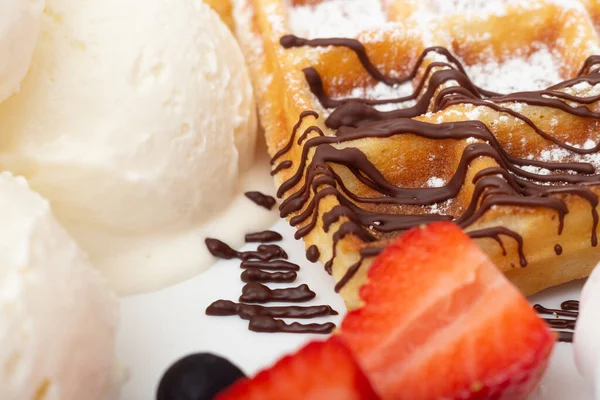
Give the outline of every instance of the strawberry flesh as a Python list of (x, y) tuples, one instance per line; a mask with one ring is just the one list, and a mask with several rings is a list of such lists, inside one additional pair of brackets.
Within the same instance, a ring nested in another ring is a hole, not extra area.
[(261, 372), (253, 378), (240, 380), (223, 393), (217, 396), (216, 400), (282, 400), (375, 400), (379, 399), (378, 395), (374, 392), (368, 380), (357, 364), (349, 350), (338, 337), (333, 337), (325, 342), (311, 342), (294, 355), (284, 357), (271, 368)]
[(452, 223), (442, 222), (408, 231), (382, 252), (369, 270), (369, 282), (360, 293), (365, 306), (349, 313), (343, 322), (340, 335), (350, 348), (382, 399), (525, 399), (537, 385), (546, 367), (555, 337), (517, 289), (512, 285), (470, 238)]

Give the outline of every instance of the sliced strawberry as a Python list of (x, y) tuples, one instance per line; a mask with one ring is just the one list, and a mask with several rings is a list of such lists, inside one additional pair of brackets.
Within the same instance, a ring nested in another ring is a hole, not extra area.
[(379, 399), (364, 374), (360, 369), (350, 352), (340, 339), (333, 337), (325, 342), (311, 342), (294, 355), (284, 357), (271, 368), (261, 372), (253, 378), (239, 381), (226, 391), (218, 396), (216, 400), (283, 400), (365, 400)]
[(341, 327), (341, 336), (353, 352), (382, 399), (524, 399), (535, 387), (545, 369), (555, 338), (543, 321), (539, 319), (526, 300), (492, 263), (473, 241), (456, 226), (446, 221), (409, 231), (392, 244), (376, 259), (369, 272), (369, 283), (362, 288), (360, 293), (365, 306), (348, 314)]

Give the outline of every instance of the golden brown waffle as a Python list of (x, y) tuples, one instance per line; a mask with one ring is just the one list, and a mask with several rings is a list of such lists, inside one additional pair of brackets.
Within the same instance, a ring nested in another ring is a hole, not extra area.
[[(274, 158), (274, 174), (283, 200), (282, 215), (288, 217), (309, 250), (329, 268), (349, 308), (360, 305), (358, 294), (373, 256), (401, 231), (413, 225), (451, 218), (469, 232), (510, 279), (526, 294), (588, 275), (600, 258), (596, 235), (598, 217), (600, 118), (600, 76), (596, 58), (587, 58), (599, 52), (600, 42), (594, 25), (600, 18), (598, 1), (503, 1), (331, 0), (327, 1), (237, 0), (233, 3), (236, 29), (252, 71), (270, 155)], [(305, 41), (317, 37), (352, 37), (358, 41)], [(523, 89), (531, 92), (502, 96), (492, 91), (507, 93)], [(400, 97), (402, 102), (380, 101)]]
[(232, 29), (233, 28), (232, 5), (230, 0), (204, 0), (207, 4), (213, 8), (220, 16), (225, 23)]

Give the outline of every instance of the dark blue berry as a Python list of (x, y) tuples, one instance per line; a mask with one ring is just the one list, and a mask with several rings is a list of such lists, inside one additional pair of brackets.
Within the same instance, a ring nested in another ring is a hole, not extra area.
[(161, 380), (157, 392), (157, 400), (211, 400), (221, 391), (230, 386), (237, 380), (245, 376), (243, 372), (237, 367), (227, 360), (218, 356), (207, 353), (197, 353), (185, 357), (176, 362), (166, 371)]

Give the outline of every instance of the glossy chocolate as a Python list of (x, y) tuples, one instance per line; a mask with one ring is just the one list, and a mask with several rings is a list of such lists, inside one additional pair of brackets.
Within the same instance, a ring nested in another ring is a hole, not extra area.
[(320, 324), (316, 323), (308, 324), (303, 324), (295, 322), (288, 324), (281, 320), (276, 319), (269, 316), (261, 316), (255, 316), (250, 319), (249, 326), (249, 330), (257, 332), (264, 332), (273, 333), (277, 332), (292, 333), (324, 334), (328, 334), (332, 333), (336, 326), (332, 322)]
[(247, 243), (254, 242), (266, 243), (277, 242), (283, 240), (283, 237), (277, 232), (268, 230), (266, 231), (250, 233), (245, 235), (245, 240)]
[(570, 343), (573, 341), (574, 333), (579, 313), (579, 301), (573, 300), (568, 300), (561, 303), (560, 309), (553, 309), (547, 308), (539, 304), (534, 305), (533, 307), (540, 315), (550, 315), (554, 318), (543, 318), (544, 321), (556, 332), (558, 341)]
[(241, 275), (241, 280), (246, 283), (252, 282), (265, 283), (290, 283), (294, 282), (297, 278), (297, 273), (293, 271), (277, 272), (270, 272), (264, 271), (260, 269), (248, 269), (243, 271)]
[(309, 289), (308, 285), (304, 284), (292, 288), (276, 289), (271, 289), (266, 286), (259, 283), (247, 283), (242, 290), (242, 294), (239, 299), (240, 302), (249, 303), (287, 302), (291, 302), (295, 303), (308, 301), (313, 299), (317, 296), (313, 291)]
[(554, 250), (557, 255), (561, 255), (563, 251), (563, 249), (561, 245), (558, 244), (554, 246)]
[(211, 238), (206, 238), (205, 241), (207, 248), (212, 255), (218, 258), (225, 259), (230, 259), (237, 258), (245, 261), (248, 260), (252, 260), (269, 261), (277, 259), (287, 259), (288, 255), (280, 246), (272, 244), (259, 245), (256, 251), (250, 251), (242, 252), (234, 250), (227, 244), (217, 239)]
[(318, 261), (320, 254), (318, 247), (314, 245), (312, 245), (307, 249), (306, 254), (307, 261), (308, 260), (314, 263)]
[[(300, 128), (309, 116), (316, 120), (320, 116), (314, 110), (301, 113), (288, 142), (272, 159), (273, 165), (291, 150), (294, 140), (304, 146), (295, 171), (279, 188), (277, 195), (285, 199), (279, 208), (281, 217), (291, 217), (290, 224), (299, 227), (294, 237), (303, 238), (317, 226), (319, 203), (326, 198), (335, 195), (339, 204), (321, 216), (325, 233), (343, 217), (346, 221), (333, 234), (333, 258), (326, 263), (326, 270), (331, 273), (337, 242), (348, 235), (354, 235), (367, 243), (375, 242), (394, 233), (420, 225), (443, 220), (453, 221), (468, 231), (472, 238), (490, 238), (497, 242), (504, 255), (506, 251), (503, 240), (507, 238), (516, 241), (520, 266), (525, 267), (527, 263), (523, 239), (518, 233), (501, 226), (475, 230), (469, 228), (495, 206), (507, 206), (549, 209), (556, 213), (557, 233), (562, 234), (565, 216), (569, 211), (561, 195), (568, 194), (577, 196), (589, 203), (591, 216), (590, 246), (597, 246), (598, 196), (588, 186), (600, 184), (600, 177), (590, 163), (566, 161), (561, 162), (515, 157), (497, 140), (490, 128), (480, 121), (465, 121), (434, 124), (412, 119), (429, 111), (436, 112), (458, 104), (469, 104), (486, 107), (517, 119), (529, 127), (540, 137), (569, 152), (580, 155), (596, 153), (600, 150), (600, 144), (587, 148), (566, 143), (544, 131), (529, 118), (506, 106), (512, 102), (545, 107), (579, 117), (600, 119), (600, 114), (585, 106), (600, 100), (600, 96), (581, 97), (558, 91), (585, 82), (591, 85), (600, 84), (600, 72), (594, 68), (600, 57), (591, 57), (576, 78), (565, 81), (544, 90), (502, 95), (476, 86), (469, 78), (459, 60), (445, 48), (435, 47), (425, 49), (408, 76), (399, 79), (386, 76), (370, 60), (363, 44), (353, 39), (322, 39), (308, 40), (287, 34), (279, 41), (284, 48), (307, 46), (314, 47), (339, 46), (353, 51), (368, 74), (377, 81), (390, 85), (406, 83), (416, 78), (428, 54), (435, 53), (445, 56), (447, 61), (428, 64), (412, 95), (388, 100), (370, 100), (357, 98), (333, 99), (325, 92), (324, 85), (317, 69), (310, 67), (303, 70), (309, 88), (324, 107), (332, 110), (324, 124), (337, 131), (335, 136), (325, 136), (317, 126), (308, 126), (298, 139)], [(396, 186), (390, 183), (360, 149), (352, 145), (352, 141), (369, 138), (388, 138), (402, 135), (414, 135), (432, 140), (473, 140), (477, 142), (465, 146), (460, 162), (453, 176), (441, 187), (409, 188)], [(470, 203), (457, 215), (439, 213), (409, 214), (378, 212), (368, 205), (379, 205), (384, 209), (400, 206), (416, 206), (425, 207), (445, 204), (458, 196), (464, 184), (471, 162), (481, 157), (493, 159), (498, 165), (480, 170), (473, 179), (475, 187)], [(346, 167), (356, 179), (376, 192), (378, 196), (361, 197), (352, 191), (331, 166)], [(361, 254), (361, 260), (350, 268), (336, 286), (338, 292), (354, 276), (366, 257), (373, 256)], [(379, 111), (373, 107), (379, 104), (401, 103), (408, 100), (418, 100), (411, 107), (390, 111)], [(522, 168), (528, 166), (545, 168), (550, 174), (533, 173)], [(454, 80), (458, 85), (442, 88), (444, 84)], [(554, 252), (562, 255), (562, 247), (555, 245)], [(574, 107), (568, 102), (575, 102), (582, 105)], [(380, 250), (371, 250), (374, 256)]]
[(276, 199), (271, 196), (262, 193), (257, 191), (245, 192), (245, 196), (257, 205), (267, 209), (268, 210), (272, 210), (276, 203)]
[(299, 271), (300, 267), (296, 264), (283, 260), (273, 260), (271, 261), (243, 261), (239, 266), (244, 269), (248, 269), (252, 268), (254, 269), (269, 270), (276, 270)]
[(229, 316), (238, 315), (243, 319), (248, 320), (255, 316), (267, 316), (275, 318), (290, 318), (307, 319), (326, 316), (337, 315), (339, 314), (329, 306), (325, 305), (313, 306), (282, 306), (270, 307), (237, 303), (225, 300), (218, 300), (211, 304), (206, 311), (206, 315), (221, 316)]

